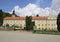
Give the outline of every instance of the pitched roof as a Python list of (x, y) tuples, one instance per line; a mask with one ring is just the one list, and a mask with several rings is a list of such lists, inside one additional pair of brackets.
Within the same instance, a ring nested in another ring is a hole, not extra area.
[(25, 20), (25, 17), (5, 17), (4, 20)]
[[(27, 18), (25, 16), (22, 16), (18, 17), (5, 17), (4, 20), (25, 20)], [(35, 16), (32, 16), (32, 20), (44, 20), (48, 19), (48, 16), (37, 16), (39, 17)]]
[(48, 19), (48, 16), (40, 16), (36, 17), (38, 16), (33, 16), (32, 19), (35, 20), (44, 20)]

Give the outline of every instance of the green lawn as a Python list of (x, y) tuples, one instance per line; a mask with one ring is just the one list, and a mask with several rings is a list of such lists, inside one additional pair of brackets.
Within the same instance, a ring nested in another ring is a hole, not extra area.
[(52, 31), (46, 30), (47, 31), (41, 30), (37, 30), (32, 32), (35, 34), (49, 34), (56, 35), (60, 35), (60, 32), (56, 31)]

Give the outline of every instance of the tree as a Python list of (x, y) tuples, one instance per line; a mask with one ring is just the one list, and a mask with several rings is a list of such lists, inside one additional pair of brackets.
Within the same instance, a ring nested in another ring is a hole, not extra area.
[(3, 12), (3, 18), (7, 17), (11, 17), (12, 15), (12, 14), (5, 12)]
[(2, 9), (0, 9), (0, 26), (4, 25), (3, 24), (3, 18), (7, 17), (11, 17), (13, 15), (6, 12), (2, 11)]
[(32, 30), (33, 30), (33, 27), (32, 16), (29, 16), (28, 23), (29, 24), (28, 26), (29, 28), (27, 29)]
[(27, 27), (28, 29), (28, 16), (26, 16), (26, 25), (25, 29), (28, 30)]
[(9, 24), (6, 24), (6, 27), (9, 27)]
[(3, 12), (4, 11), (0, 10), (0, 26), (2, 26), (3, 22)]
[(26, 16), (26, 28), (24, 29), (29, 30), (33, 30), (34, 22), (32, 22), (32, 16), (28, 16), (30, 17)]
[(9, 24), (6, 24), (6, 27), (8, 31), (9, 29)]
[(33, 21), (33, 26), (35, 26), (35, 21)]
[(58, 27), (57, 28), (60, 33), (60, 12), (57, 17), (57, 23)]

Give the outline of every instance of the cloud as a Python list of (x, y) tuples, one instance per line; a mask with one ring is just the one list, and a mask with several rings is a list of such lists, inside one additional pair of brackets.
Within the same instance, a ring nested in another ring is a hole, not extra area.
[[(15, 10), (15, 13), (20, 16), (27, 16), (25, 15), (31, 16), (29, 15), (36, 16), (38, 14), (41, 16), (48, 16), (50, 14), (56, 15), (57, 16), (60, 11), (60, 7), (59, 3), (60, 5), (60, 0), (52, 0), (52, 4), (51, 7), (49, 7), (43, 8), (39, 7), (39, 2), (40, 4), (41, 0), (37, 0), (36, 3), (37, 4), (34, 4), (30, 3), (25, 6), (26, 7), (21, 8), (19, 5), (15, 6), (14, 6), (13, 10)], [(11, 12), (10, 11), (10, 13), (11, 13)]]
[(50, 12), (49, 11), (50, 9), (48, 7), (44, 9), (42, 8), (41, 8), (35, 4), (33, 4), (29, 3), (28, 5), (22, 8), (21, 9), (18, 5), (14, 7), (15, 13), (20, 16), (24, 16), (28, 15), (28, 16), (32, 15), (33, 16), (38, 14), (42, 16), (46, 16), (49, 15)]

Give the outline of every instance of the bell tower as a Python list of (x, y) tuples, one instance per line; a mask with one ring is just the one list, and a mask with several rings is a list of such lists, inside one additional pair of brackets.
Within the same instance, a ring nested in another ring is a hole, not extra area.
[(13, 10), (12, 17), (15, 17), (15, 10)]
[(12, 14), (15, 15), (15, 11), (14, 9)]

